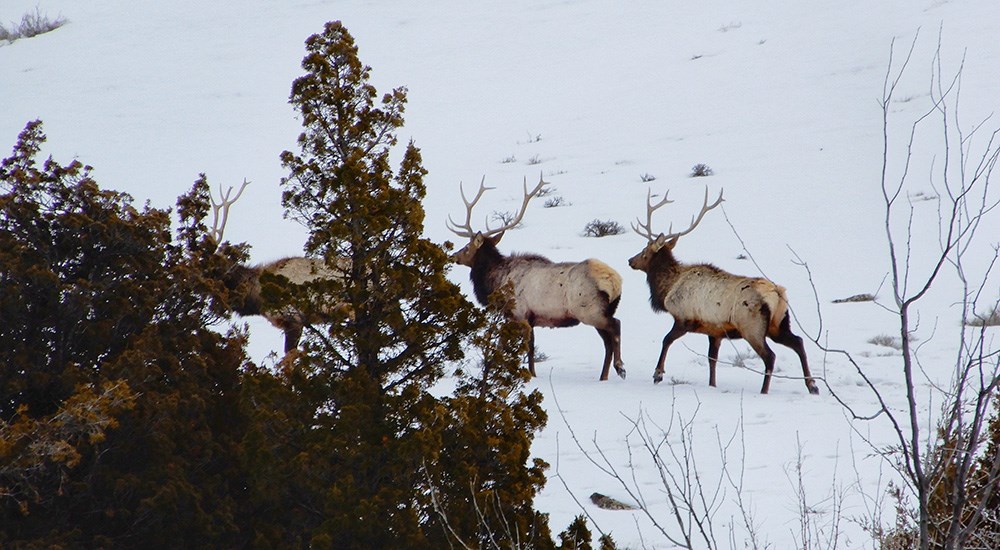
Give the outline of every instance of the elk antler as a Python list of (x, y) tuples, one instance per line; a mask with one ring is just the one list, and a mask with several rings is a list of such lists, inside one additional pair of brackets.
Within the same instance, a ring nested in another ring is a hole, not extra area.
[(448, 223), (447, 223), (449, 230), (461, 237), (470, 238), (475, 237), (476, 231), (471, 228), (471, 217), (473, 209), (486, 190), (495, 189), (491, 187), (484, 187), (485, 177), (483, 175), (478, 192), (471, 202), (467, 199), (464, 192), (464, 188), (460, 181), (460, 192), (466, 207), (466, 222), (462, 225), (456, 224), (449, 214)]
[[(531, 199), (537, 196), (543, 186), (547, 184), (540, 173), (540, 178), (538, 183), (529, 193), (525, 177), (524, 182), (524, 194), (521, 207), (512, 220), (499, 228), (491, 228), (486, 223), (486, 229), (482, 232), (484, 236), (492, 237), (518, 225), (526, 212), (526, 208)], [(459, 237), (473, 238), (477, 233), (471, 226), (471, 218), (472, 210), (485, 191), (493, 188), (484, 186), (485, 176), (473, 201), (468, 201), (460, 184), (462, 198), (466, 206), (466, 222), (462, 225), (457, 224), (449, 215), (449, 229)]]
[(681, 237), (688, 234), (696, 228), (707, 212), (717, 207), (724, 201), (723, 196), (723, 190), (721, 190), (717, 199), (710, 205), (708, 203), (708, 188), (706, 187), (703, 205), (700, 211), (696, 216), (692, 216), (692, 221), (690, 225), (686, 230), (676, 233), (672, 232), (672, 223), (669, 227), (667, 233), (654, 236), (651, 229), (651, 218), (654, 211), (664, 205), (674, 201), (668, 201), (666, 193), (658, 204), (654, 205), (649, 201), (650, 197), (647, 197), (647, 222), (644, 226), (640, 221), (638, 229), (634, 224), (633, 228), (637, 233), (645, 237), (651, 242), (660, 238), (667, 240)]
[[(225, 228), (228, 221), (229, 208), (239, 199), (243, 192), (250, 182), (244, 179), (244, 182), (234, 198), (230, 199), (233, 189), (232, 185), (224, 194), (220, 185), (220, 203), (216, 203), (214, 197), (210, 197), (213, 211), (213, 225), (210, 236), (216, 244), (221, 244)], [(220, 221), (220, 210), (222, 213)]]
[(637, 217), (636, 224), (632, 224), (633, 230), (638, 234), (647, 238), (650, 243), (656, 240), (657, 236), (653, 235), (651, 228), (651, 220), (653, 212), (666, 204), (674, 202), (668, 199), (669, 190), (665, 193), (662, 200), (655, 205), (652, 204), (652, 194), (650, 189), (647, 194), (647, 223), (643, 225)]

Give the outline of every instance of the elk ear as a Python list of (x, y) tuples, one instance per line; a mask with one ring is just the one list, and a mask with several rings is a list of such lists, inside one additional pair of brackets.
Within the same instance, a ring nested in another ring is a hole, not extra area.
[(649, 246), (652, 251), (656, 252), (663, 248), (667, 241), (665, 236), (661, 233)]
[(502, 231), (499, 233), (494, 237), (488, 237), (488, 239), (494, 246), (498, 244), (502, 238), (506, 231)]
[(665, 246), (668, 250), (672, 251), (679, 239), (679, 235), (678, 237), (674, 237), (666, 242)]

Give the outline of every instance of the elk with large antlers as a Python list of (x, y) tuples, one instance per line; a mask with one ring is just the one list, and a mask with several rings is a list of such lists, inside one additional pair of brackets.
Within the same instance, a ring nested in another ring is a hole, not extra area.
[[(329, 267), (323, 259), (296, 256), (283, 258), (269, 263), (251, 266), (235, 263), (227, 268), (222, 276), (222, 281), (231, 293), (231, 306), (234, 312), (241, 316), (262, 316), (285, 334), (284, 353), (295, 350), (306, 326), (326, 321), (329, 315), (322, 312), (308, 315), (298, 309), (286, 306), (281, 307), (269, 304), (262, 292), (261, 277), (270, 277), (274, 280), (300, 285), (316, 280), (342, 277), (347, 266), (342, 262), (336, 269)], [(213, 225), (210, 236), (217, 247), (221, 244), (230, 208), (239, 198), (250, 182), (244, 181), (236, 196), (231, 199), (232, 187), (225, 193), (220, 193), (220, 203), (212, 197)], [(341, 310), (346, 306), (340, 305), (334, 309)]]
[(628, 261), (631, 268), (646, 272), (651, 295), (651, 306), (656, 311), (667, 311), (674, 319), (674, 325), (664, 338), (654, 377), (655, 384), (662, 381), (667, 351), (672, 342), (689, 332), (705, 334), (709, 339), (708, 357), (710, 370), (709, 385), (716, 386), (716, 364), (722, 338), (744, 338), (764, 361), (765, 371), (761, 393), (768, 393), (776, 356), (766, 343), (766, 337), (795, 351), (800, 360), (807, 389), (812, 394), (818, 394), (818, 389), (810, 373), (802, 339), (791, 331), (787, 300), (784, 288), (766, 279), (734, 275), (708, 264), (685, 265), (677, 261), (672, 252), (679, 238), (692, 232), (707, 212), (718, 206), (723, 200), (722, 194), (710, 205), (707, 188), (703, 206), (686, 230), (674, 233), (671, 226), (667, 234), (653, 235), (651, 219), (654, 211), (671, 202), (666, 195), (655, 205), (650, 194), (647, 198), (647, 217), (645, 225), (640, 221), (633, 225), (634, 231), (648, 240), (646, 247)]
[(595, 327), (604, 342), (605, 354), (600, 380), (607, 380), (612, 359), (617, 374), (623, 378), (626, 374), (620, 352), (620, 321), (613, 316), (620, 301), (622, 278), (611, 267), (593, 258), (577, 263), (556, 263), (535, 254), (513, 254), (505, 257), (496, 248), (505, 231), (519, 224), (530, 200), (537, 196), (546, 183), (540, 178), (539, 183), (529, 192), (525, 180), (523, 202), (517, 215), (502, 227), (477, 231), (471, 228), (471, 211), (487, 189), (482, 181), (476, 195), (470, 202), (459, 186), (466, 209), (466, 222), (460, 226), (449, 217), (449, 229), (458, 236), (470, 239), (468, 244), (451, 257), (455, 262), (470, 267), (475, 296), (482, 305), (488, 304), (490, 295), (509, 283), (513, 289), (513, 302), (506, 314), (514, 319), (526, 321), (528, 327), (528, 364), (530, 373), (534, 376), (534, 327), (569, 327), (582, 323)]

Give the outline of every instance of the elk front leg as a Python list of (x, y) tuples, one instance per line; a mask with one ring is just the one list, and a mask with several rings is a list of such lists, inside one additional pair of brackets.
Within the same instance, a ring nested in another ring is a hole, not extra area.
[(677, 339), (687, 333), (687, 330), (682, 322), (675, 320), (674, 325), (664, 338), (661, 351), (653, 378), (654, 383), (660, 383), (663, 378), (665, 360), (669, 346)]

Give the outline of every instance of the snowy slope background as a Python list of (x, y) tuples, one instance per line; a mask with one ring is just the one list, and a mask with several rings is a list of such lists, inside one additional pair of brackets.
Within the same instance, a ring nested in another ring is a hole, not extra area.
[[(254, 262), (300, 253), (306, 230), (281, 216), (279, 153), (295, 148), (300, 125), (287, 101), (292, 80), (302, 74), (303, 41), (330, 20), (341, 20), (350, 30), (380, 92), (406, 85), (409, 100), (400, 141), (415, 140), (427, 167), (426, 235), (435, 241), (458, 240), (445, 227), (446, 216), (464, 214), (457, 185), (492, 185), (473, 219), (518, 207), (523, 177), (533, 182), (540, 172), (568, 205), (550, 209), (533, 202), (520, 229), (507, 233), (501, 251), (532, 251), (560, 261), (599, 257), (623, 274), (624, 294), (619, 311), (628, 379), (597, 382), (603, 346), (591, 327), (537, 331), (537, 344), (548, 357), (531, 385), (544, 392), (550, 421), (532, 451), (552, 464), (550, 481), (536, 502), (558, 533), (583, 507), (601, 531), (610, 532), (622, 547), (671, 547), (640, 512), (598, 510), (587, 498), (596, 491), (631, 503), (629, 495), (574, 445), (571, 430), (593, 459), (605, 457), (643, 491), (658, 522), (671, 525), (658, 473), (639, 445), (629, 419), (645, 418), (654, 437), (672, 425), (668, 441), (680, 450), (681, 422), (690, 422), (696, 467), (713, 491), (726, 462), (760, 540), (780, 549), (799, 545), (801, 491), (815, 525), (839, 529), (838, 548), (871, 546), (861, 524), (894, 474), (871, 449), (896, 443), (886, 419), (854, 422), (822, 383), (822, 396), (809, 396), (800, 380), (776, 378), (767, 397), (759, 395), (760, 373), (720, 364), (718, 388), (708, 388), (704, 336), (689, 335), (673, 346), (667, 361), (667, 382), (653, 386), (651, 376), (670, 317), (650, 310), (645, 278), (626, 263), (646, 242), (634, 232), (598, 239), (581, 236), (587, 222), (597, 219), (627, 224), (645, 214), (646, 193), (667, 191), (676, 201), (654, 217), (657, 231), (687, 223), (699, 207), (705, 190), (725, 189), (724, 211), (714, 211), (674, 251), (683, 262), (711, 262), (734, 273), (767, 276), (787, 287), (799, 331), (851, 352), (898, 413), (906, 406), (898, 353), (867, 340), (899, 331), (893, 315), (874, 303), (832, 304), (831, 300), (867, 292), (892, 305), (891, 291), (882, 285), (889, 267), (879, 180), (882, 156), (881, 96), (893, 39), (898, 63), (916, 37), (916, 49), (891, 109), (891, 169), (899, 170), (910, 124), (927, 110), (938, 32), (946, 78), (964, 63), (960, 111), (966, 131), (1000, 106), (1000, 13), (994, 0), (701, 2), (517, 1), (501, 3), (360, 1), (248, 2), (3, 0), (0, 21), (11, 22), (36, 9), (69, 22), (54, 32), (0, 47), (0, 142), (6, 155), (26, 121), (41, 118), (49, 139), (45, 153), (64, 163), (75, 157), (94, 167), (99, 184), (166, 208), (204, 171), (215, 186), (254, 182), (232, 214), (226, 238), (251, 243)], [(947, 384), (955, 362), (962, 297), (953, 278), (945, 277), (919, 307), (924, 421), (937, 415), (929, 383)], [(813, 370), (859, 413), (873, 413), (876, 401), (848, 361), (806, 344)], [(723, 478), (714, 516), (717, 539), (741, 545), (746, 536), (736, 490)], [(935, 201), (915, 201), (915, 270), (921, 270), (938, 248)], [(927, 175), (941, 131), (928, 125), (917, 144), (912, 193), (935, 194)], [(1000, 235), (1000, 216), (994, 214), (980, 230), (968, 267), (980, 274)], [(251, 319), (251, 356), (259, 362), (281, 347), (282, 335), (262, 320)], [(779, 374), (800, 375), (794, 353), (775, 345)], [(750, 348), (738, 341), (724, 344), (720, 357), (730, 364)], [(471, 295), (467, 269), (456, 266), (450, 274)], [(712, 178), (688, 177), (697, 162), (713, 168)], [(805, 269), (796, 264), (796, 254), (809, 264), (818, 299)], [(736, 434), (724, 461), (719, 449)], [(756, 262), (746, 262), (741, 239)], [(995, 278), (986, 291), (996, 299)]]

